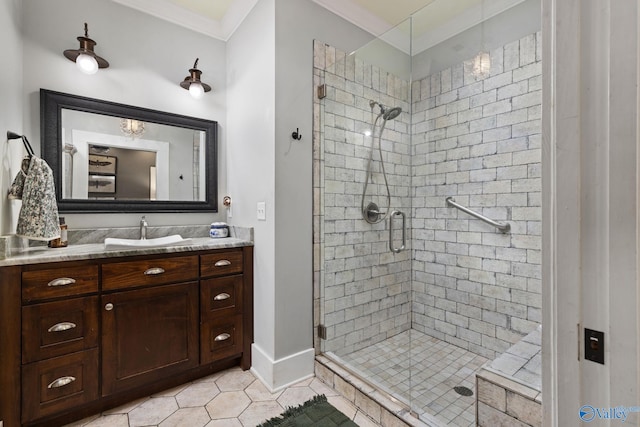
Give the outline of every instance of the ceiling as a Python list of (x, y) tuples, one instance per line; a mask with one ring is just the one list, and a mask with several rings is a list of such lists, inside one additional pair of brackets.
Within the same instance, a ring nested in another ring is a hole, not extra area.
[[(361, 28), (377, 36), (384, 34), (405, 20), (411, 15), (424, 8), (422, 12), (415, 14), (412, 27), (413, 38), (420, 41), (420, 51), (436, 44), (520, 3), (525, 0), (337, 0), (311, 0)], [(229, 38), (259, 0), (112, 0), (122, 4), (221, 40), (225, 41)]]

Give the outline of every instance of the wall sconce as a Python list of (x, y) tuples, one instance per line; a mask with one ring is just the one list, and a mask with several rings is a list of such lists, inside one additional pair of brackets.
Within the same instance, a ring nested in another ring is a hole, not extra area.
[(120, 124), (121, 130), (124, 134), (133, 138), (139, 137), (143, 134), (145, 130), (145, 126), (144, 122), (138, 120), (132, 119), (122, 118)]
[(197, 99), (201, 98), (205, 92), (211, 91), (211, 86), (200, 81), (200, 77), (202, 73), (201, 71), (197, 69), (197, 64), (199, 59), (198, 57), (195, 61), (193, 68), (189, 69), (190, 75), (186, 77), (180, 84), (181, 87), (188, 90), (192, 96)]
[(64, 56), (70, 60), (75, 62), (79, 70), (86, 74), (95, 74), (99, 68), (105, 68), (109, 67), (109, 63), (104, 59), (98, 56), (94, 52), (94, 47), (97, 43), (88, 37), (88, 26), (85, 22), (84, 27), (85, 35), (77, 37), (77, 39), (80, 43), (80, 49), (69, 49), (64, 51)]

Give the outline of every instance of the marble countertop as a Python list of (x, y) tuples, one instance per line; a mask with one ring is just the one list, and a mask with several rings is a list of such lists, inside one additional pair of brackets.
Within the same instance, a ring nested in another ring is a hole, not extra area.
[(64, 248), (50, 248), (42, 246), (25, 248), (18, 251), (0, 262), (0, 267), (30, 264), (46, 263), (79, 260), (106, 258), (152, 254), (157, 254), (187, 252), (201, 250), (232, 248), (248, 246), (254, 246), (252, 241), (233, 237), (214, 239), (206, 237), (204, 238), (191, 238), (186, 244), (163, 247), (150, 248), (106, 249), (104, 243), (74, 244)]

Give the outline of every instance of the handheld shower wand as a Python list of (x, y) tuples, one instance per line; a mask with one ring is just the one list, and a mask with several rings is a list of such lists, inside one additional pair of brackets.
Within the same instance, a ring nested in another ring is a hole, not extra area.
[[(373, 224), (383, 221), (387, 216), (389, 212), (391, 201), (390, 191), (383, 160), (381, 145), (381, 138), (387, 121), (395, 119), (402, 111), (400, 107), (395, 107), (388, 109), (383, 105), (371, 99), (370, 104), (372, 114), (376, 105), (380, 108), (380, 112), (373, 122), (372, 137), (372, 143), (367, 168), (365, 182), (361, 203), (361, 210), (364, 220)], [(374, 202), (370, 202), (365, 207), (365, 197), (370, 179), (373, 185), (373, 177), (371, 169), (373, 157), (373, 152), (375, 149), (375, 130), (378, 120), (382, 117), (383, 121), (378, 136), (378, 149), (380, 160), (381, 169), (384, 180), (386, 191), (386, 212), (381, 212), (379, 208)]]

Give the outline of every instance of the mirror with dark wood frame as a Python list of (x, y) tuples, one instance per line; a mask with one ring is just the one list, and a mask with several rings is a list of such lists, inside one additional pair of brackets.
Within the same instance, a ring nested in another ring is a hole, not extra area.
[(217, 122), (42, 89), (40, 90), (42, 157), (53, 169), (58, 207), (61, 212), (181, 212), (200, 211), (217, 212)]

